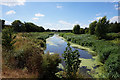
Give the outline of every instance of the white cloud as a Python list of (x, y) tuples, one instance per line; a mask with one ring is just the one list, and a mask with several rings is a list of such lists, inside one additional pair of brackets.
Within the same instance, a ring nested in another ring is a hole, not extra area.
[(4, 0), (0, 2), (0, 5), (10, 6), (8, 7), (12, 6), (23, 5), (25, 5), (23, 4), (27, 1), (25, 0)]
[(72, 24), (65, 21), (62, 20), (58, 21), (58, 22), (64, 25), (70, 25)]
[(76, 21), (72, 23), (62, 20), (57, 21), (59, 22), (53, 23), (46, 23), (42, 24), (46, 30), (47, 29), (60, 30), (70, 30), (71, 29), (72, 30), (74, 26), (74, 25), (79, 24), (82, 29), (83, 28), (90, 26), (88, 25), (84, 24), (82, 25), (83, 24), (79, 23), (79, 21)]
[(56, 8), (62, 8), (64, 6), (57, 5)]
[(89, 27), (89, 24), (85, 24), (83, 25), (79, 26), (82, 28)]
[(8, 21), (5, 21), (6, 26), (7, 25), (11, 25), (12, 22)]
[(34, 15), (37, 17), (44, 17), (46, 15), (38, 13)]
[(120, 19), (120, 16), (115, 16), (111, 18), (110, 21), (111, 22), (113, 22), (114, 24), (115, 21), (120, 22), (118, 19)]
[(118, 2), (120, 0), (114, 0), (111, 2)]
[(120, 7), (117, 7), (116, 10), (120, 10)]
[(116, 7), (118, 7), (118, 4), (113, 5)]
[(118, 4), (115, 4), (114, 6), (116, 10), (120, 10), (120, 6), (119, 8)]
[(63, 8), (63, 6), (59, 4), (57, 4), (56, 8)]
[(88, 22), (91, 22), (89, 23), (96, 21), (94, 20), (88, 20)]
[(102, 17), (96, 17), (97, 20), (102, 19)]
[(36, 21), (40, 19), (38, 18), (32, 18), (32, 20)]
[(11, 11), (6, 12), (6, 15), (15, 14), (17, 13), (13, 10), (9, 10)]
[(100, 16), (101, 14), (102, 13), (98, 13), (97, 15), (96, 13), (96, 16)]

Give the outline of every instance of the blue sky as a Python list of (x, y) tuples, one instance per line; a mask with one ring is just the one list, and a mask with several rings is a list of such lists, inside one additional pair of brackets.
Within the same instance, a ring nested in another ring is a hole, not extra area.
[(88, 27), (91, 22), (95, 20), (97, 20), (104, 16), (108, 16), (106, 17), (111, 21), (109, 22), (113, 22), (117, 21), (118, 17), (118, 10), (120, 9), (117, 2), (24, 2), (22, 3), (11, 3), (13, 4), (5, 3), (1, 4), (2, 6), (2, 19), (4, 19), (6, 20), (6, 24), (9, 24), (15, 20), (21, 20), (23, 22), (32, 22), (36, 24), (37, 25), (42, 26), (46, 29), (72, 29), (75, 24), (81, 24), (79, 25), (83, 28)]

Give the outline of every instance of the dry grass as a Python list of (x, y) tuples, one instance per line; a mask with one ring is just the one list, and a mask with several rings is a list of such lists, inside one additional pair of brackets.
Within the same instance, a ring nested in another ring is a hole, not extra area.
[(2, 78), (37, 78), (37, 72), (36, 74), (30, 73), (26, 70), (28, 69), (11, 69), (6, 66), (3, 64), (2, 73)]

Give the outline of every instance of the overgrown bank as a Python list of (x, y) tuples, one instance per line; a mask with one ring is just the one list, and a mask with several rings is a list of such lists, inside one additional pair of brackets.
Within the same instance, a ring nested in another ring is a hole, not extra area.
[[(55, 75), (55, 74), (58, 70), (57, 66), (61, 61), (61, 60), (58, 54), (51, 55), (48, 53), (49, 54), (44, 54), (44, 52), (46, 45), (46, 38), (47, 38), (53, 35), (53, 33), (40, 33), (36, 32), (32, 33), (14, 33), (10, 32), (9, 34), (9, 30), (6, 29), (5, 32), (3, 29), (3, 34), (2, 38), (3, 44), (3, 49), (1, 50), (3, 50), (2, 54), (3, 58), (3, 70), (2, 74), (3, 78), (51, 78), (49, 79), (58, 78)], [(5, 42), (7, 39), (8, 41), (6, 44)], [(4, 44), (11, 45), (9, 46), (4, 45)], [(8, 47), (12, 47), (11, 49)], [(15, 41), (15, 43), (12, 42)], [(17, 73), (16, 71), (17, 69)], [(8, 34), (5, 34), (6, 33)], [(11, 44), (12, 43), (14, 44)]]
[[(115, 78), (119, 78), (120, 76), (120, 72), (117, 70), (120, 69), (120, 62), (119, 64), (120, 59), (118, 58), (120, 58), (120, 54), (118, 53), (120, 53), (120, 49), (119, 44), (112, 43), (109, 41), (103, 40), (105, 39), (101, 40), (98, 40), (96, 36), (87, 34), (81, 34), (81, 35), (70, 33), (60, 33), (60, 36), (64, 37), (64, 38), (68, 40), (66, 41), (70, 41), (74, 43), (78, 44), (82, 46), (90, 47), (92, 50), (96, 52), (97, 53), (91, 54), (95, 56), (97, 55), (100, 62), (101, 62), (105, 65), (103, 65), (103, 70), (107, 73), (101, 74), (100, 78), (108, 78), (110, 79)], [(111, 58), (112, 56), (112, 60)]]

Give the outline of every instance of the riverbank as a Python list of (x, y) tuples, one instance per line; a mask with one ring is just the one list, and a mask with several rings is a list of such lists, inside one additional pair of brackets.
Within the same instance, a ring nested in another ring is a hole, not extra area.
[(71, 46), (77, 48), (88, 51), (89, 53), (94, 56), (93, 54), (96, 54), (96, 52), (94, 51), (89, 47), (82, 46), (78, 44), (74, 43), (70, 41), (68, 41), (63, 37), (59, 36), (59, 37), (67, 42), (69, 42)]
[[(99, 70), (98, 68), (98, 72), (100, 70), (103, 72), (100, 72), (100, 78), (118, 78), (120, 75), (118, 69), (119, 66), (120, 68), (119, 61), (120, 63), (119, 59), (120, 55), (119, 52), (120, 54), (120, 49), (119, 44), (117, 44), (110, 41), (112, 40), (103, 39), (99, 40), (97, 36), (96, 38), (96, 35), (85, 34), (81, 34), (65, 33), (59, 33), (60, 35), (61, 36), (65, 38), (66, 40), (76, 44), (78, 44), (85, 47), (89, 47), (94, 51), (97, 53), (93, 54), (95, 53), (91, 54), (95, 56), (97, 55), (97, 57), (98, 61), (102, 63), (103, 65)], [(119, 37), (115, 37), (115, 41), (117, 39), (119, 39)]]
[(82, 46), (78, 44), (74, 43), (70, 41), (66, 41), (68, 40), (66, 39), (65, 38), (60, 36), (61, 39), (65, 40), (65, 41), (70, 43), (72, 47), (78, 48), (84, 50), (88, 51), (89, 55), (90, 54), (94, 56), (92, 58), (94, 59), (90, 59), (78, 58), (81, 60), (80, 69), (82, 69), (82, 71), (87, 73), (93, 77), (94, 78), (102, 78), (100, 76), (105, 73), (104, 72), (103, 68), (104, 70), (103, 65), (99, 60), (98, 56), (95, 54), (98, 54), (89, 47), (83, 46)]

